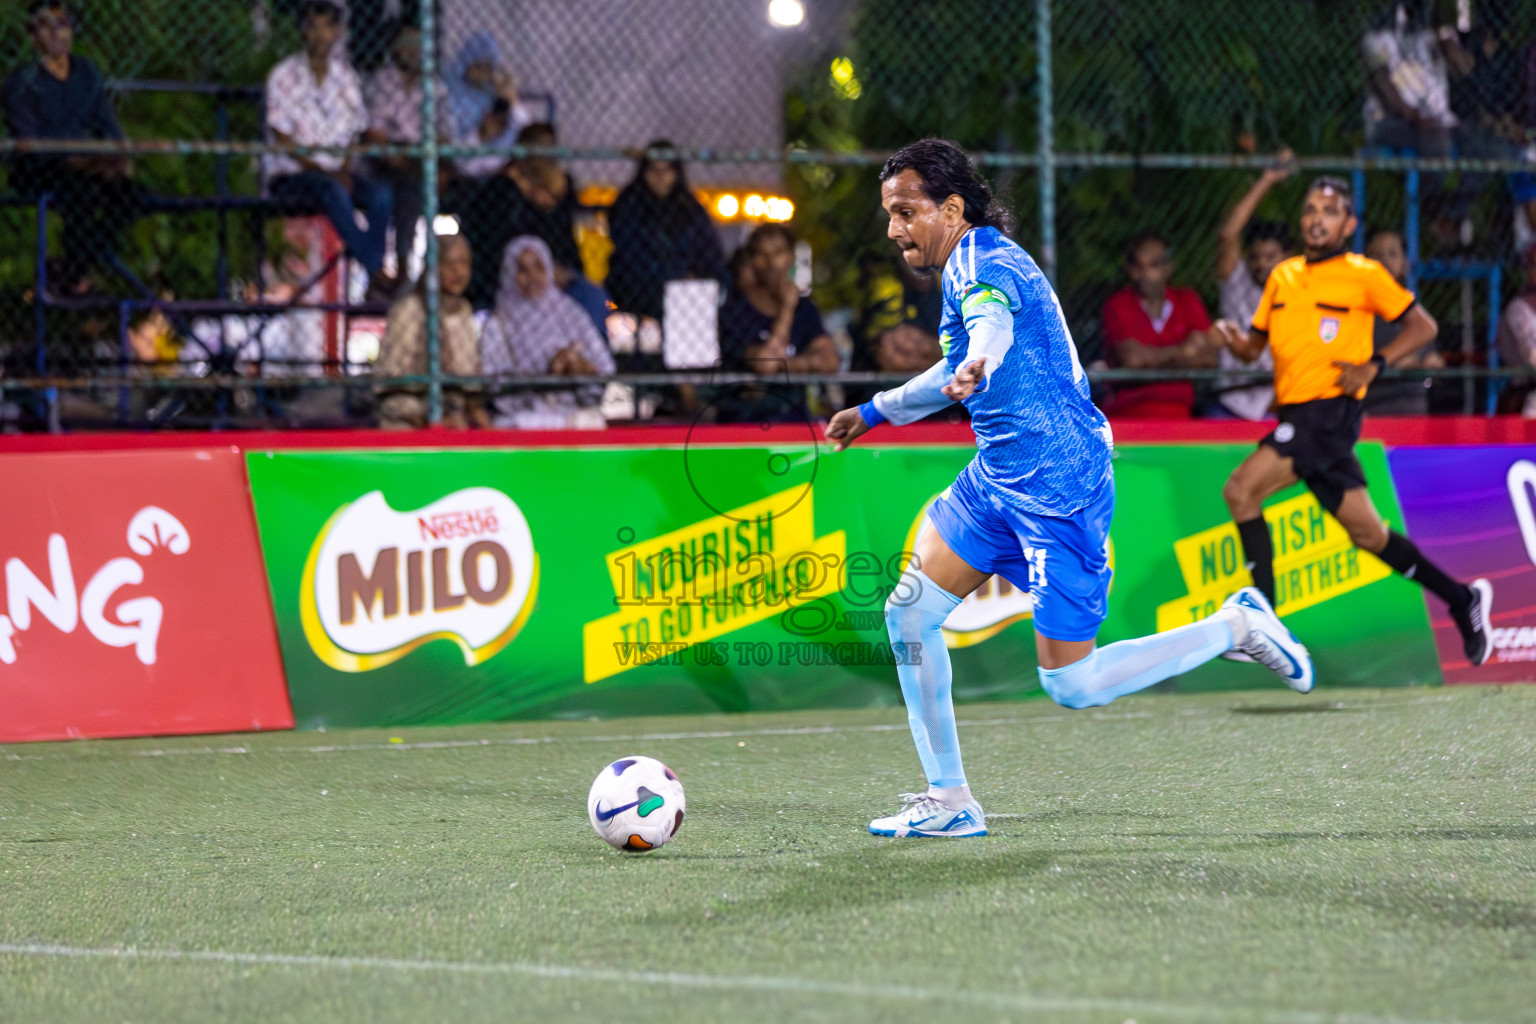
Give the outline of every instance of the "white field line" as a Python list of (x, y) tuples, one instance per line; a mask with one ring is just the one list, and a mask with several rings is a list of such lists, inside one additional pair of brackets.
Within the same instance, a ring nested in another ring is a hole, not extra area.
[[(312, 754), (373, 751), (435, 750), (503, 746), (531, 746), (570, 743), (612, 743), (698, 740), (877, 732), (906, 732), (910, 727), (904, 723), (849, 726), (826, 726), (589, 736), (512, 737), (410, 742), (394, 742), (251, 748), (241, 746), (168, 748), (123, 751), (106, 748), (87, 750), (60, 750), (57, 755), (7, 753), (0, 756), (0, 760), (32, 760), (87, 756), (134, 757), (307, 753)], [(1064, 717), (958, 721), (959, 726), (1020, 725), (1035, 722), (1066, 721)]]
[[(510, 737), (410, 742), (394, 742), (251, 748), (240, 746), (212, 747), (172, 747), (121, 751), (106, 745), (88, 750), (73, 749), (67, 744), (29, 744), (21, 749), (48, 749), (50, 753), (0, 753), (0, 761), (49, 760), (79, 757), (150, 757), (301, 753), (314, 754), (379, 751), (437, 750), (505, 746), (533, 746), (568, 743), (612, 743), (676, 741), (854, 733), (904, 732), (910, 727), (904, 723), (841, 726), (817, 726), (589, 736)], [(1062, 724), (1074, 721), (1109, 721), (1150, 719), (1158, 716), (1151, 711), (1091, 711), (1075, 714), (1022, 715), (1018, 717), (956, 721), (962, 727), (1025, 726), (1040, 724)], [(1229, 708), (1178, 708), (1176, 717), (1206, 717), (1231, 713)], [(1452, 694), (1383, 703), (1383, 707), (1395, 708), (1410, 704), (1439, 703), (1454, 699)], [(1319, 706), (1338, 708), (1349, 706), (1342, 700)], [(1366, 703), (1359, 710), (1374, 711), (1374, 705)]]
[(0, 944), (0, 956), (93, 960), (210, 963), (226, 965), (520, 977), (613, 984), (657, 986), (683, 989), (812, 995), (885, 1002), (927, 1002), (1029, 1012), (1074, 1012), (1154, 1015), (1181, 1020), (1229, 1021), (1236, 1014), (1269, 1024), (1454, 1024), (1450, 1022), (1313, 1011), (1279, 1010), (1257, 1007), (1222, 1007), (1153, 1000), (1053, 996), (1024, 993), (995, 993), (952, 987), (931, 989), (902, 985), (876, 985), (768, 975), (715, 975), (695, 973), (617, 970), (525, 962), (475, 962), (401, 959), (377, 957), (300, 955), (210, 950), (146, 949), (127, 947), (96, 948), (49, 944)]

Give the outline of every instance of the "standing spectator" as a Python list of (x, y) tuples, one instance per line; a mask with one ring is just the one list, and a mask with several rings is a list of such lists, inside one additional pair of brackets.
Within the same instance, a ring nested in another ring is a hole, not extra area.
[[(1287, 148), (1277, 154), (1275, 166), (1265, 170), (1228, 214), (1218, 234), (1218, 248), (1215, 269), (1219, 287), (1220, 317), (1243, 325), (1250, 325), (1271, 270), (1290, 254), (1289, 232), (1284, 222), (1252, 221), (1254, 212), (1273, 186), (1289, 177), (1294, 168), (1294, 154)], [(1240, 384), (1222, 379), (1216, 401), (1219, 408), (1212, 412), (1255, 421), (1270, 418), (1274, 400), (1274, 388), (1268, 384)], [(1254, 362), (1246, 362), (1225, 346), (1218, 355), (1218, 365), (1225, 369), (1273, 371), (1273, 359), (1267, 347)]]
[[(1524, 275), (1521, 292), (1505, 308), (1497, 328), (1497, 347), (1500, 363), (1505, 366), (1518, 367), (1536, 366), (1536, 245), (1530, 245), (1523, 252)], [(1499, 397), (1500, 412), (1517, 412), (1526, 418), (1536, 418), (1536, 391), (1527, 380), (1508, 382)]]
[[(423, 98), (420, 30), (414, 25), (402, 24), (396, 32), (389, 49), (391, 63), (379, 69), (370, 79), (366, 95), (370, 124), (364, 139), (374, 143), (416, 144), (422, 141), (421, 105)], [(373, 161), (376, 175), (390, 185), (394, 198), (393, 224), (395, 231), (396, 273), (403, 285), (408, 285), (410, 258), (413, 251), (417, 223), (423, 211), (421, 160), (408, 157), (383, 157)], [(438, 138), (446, 143), (451, 141), (446, 90), (440, 81), (436, 83)]]
[[(1373, 415), (1427, 415), (1430, 378), (1419, 380), (1388, 380), (1375, 383), (1364, 398), (1364, 412)], [(1381, 263), (1399, 285), (1406, 287), (1409, 265), (1403, 238), (1398, 232), (1388, 229), (1375, 229), (1368, 234), (1364, 255)], [(1392, 365), (1396, 368), (1424, 367), (1433, 368), (1444, 366), (1444, 361), (1435, 348), (1430, 346), (1401, 358)], [(1388, 322), (1377, 317), (1374, 324), (1373, 347), (1375, 353), (1382, 353), (1401, 334), (1402, 324), (1397, 321)]]
[[(481, 374), (478, 334), (471, 306), (463, 296), (471, 275), (471, 249), (460, 235), (440, 236), (439, 280), (440, 284), (440, 366), (444, 375), (473, 376)], [(424, 284), (392, 304), (374, 371), (381, 376), (402, 376), (428, 373), (428, 360)], [(380, 425), (387, 429), (421, 428), (428, 422), (424, 386), (381, 392)], [(490, 425), (479, 397), (456, 387), (443, 389), (443, 425), (452, 428)]]
[[(266, 87), (267, 125), (273, 143), (312, 146), (344, 146), (352, 144), (368, 127), (368, 117), (357, 76), (337, 46), (343, 28), (339, 7), (327, 0), (308, 0), (301, 10), (300, 27), (305, 49), (279, 62), (268, 76)], [(368, 270), (372, 297), (387, 297), (394, 285), (382, 275), (386, 235), (393, 208), (393, 197), (389, 184), (353, 171), (347, 158), (331, 154), (305, 156), (271, 154), (264, 158), (270, 193), (277, 198), (315, 204), (322, 209), (352, 256)], [(357, 228), (353, 208), (362, 209), (367, 222), (366, 230)]]
[[(482, 360), (486, 374), (528, 376), (582, 376), (611, 375), (615, 369), (612, 355), (583, 308), (554, 285), (554, 262), (547, 245), (538, 237), (522, 236), (509, 242), (502, 261), (494, 309), (485, 322), (481, 340)], [(598, 406), (602, 389), (584, 388), (579, 390), (518, 392), (495, 399), (496, 425), (533, 429), (604, 425)]]
[[(5, 112), (11, 135), (18, 140), (60, 140), (121, 139), (123, 134), (109, 102), (102, 74), (90, 60), (72, 53), (73, 20), (64, 0), (35, 0), (28, 8), (28, 27), (37, 58), (12, 71), (2, 87)], [(98, 263), (111, 259), (122, 231), (136, 217), (141, 196), (130, 177), (126, 158), (109, 155), (27, 155), (24, 142), (12, 166), (13, 186), (31, 199), (50, 192), (52, 207), (62, 215), (64, 259), (55, 286), (63, 294), (79, 294), (88, 287), (87, 273)]]
[[(1476, 131), (1458, 131), (1459, 122), (1451, 106), (1448, 66), (1459, 75), (1471, 74), (1476, 64), (1472, 55), (1462, 46), (1454, 26), (1431, 24), (1431, 4), (1420, 0), (1401, 0), (1385, 12), (1365, 36), (1363, 46), (1368, 85), (1364, 109), (1366, 140), (1371, 145), (1413, 149), (1421, 157), (1448, 158), (1460, 151), (1463, 156), (1492, 156)], [(1434, 220), (1438, 237), (1455, 237), (1474, 199), (1487, 182), (1484, 175), (1461, 172), (1455, 192)], [(1426, 173), (1423, 179), (1426, 194), (1441, 192), (1445, 178), (1444, 173)]]
[[(1130, 283), (1110, 297), (1103, 310), (1102, 332), (1113, 365), (1133, 369), (1207, 368), (1217, 365), (1217, 348), (1207, 335), (1211, 322), (1198, 294), (1191, 289), (1167, 285), (1173, 269), (1172, 253), (1165, 239), (1148, 231), (1133, 238), (1126, 250), (1125, 269)], [(1186, 380), (1116, 387), (1104, 411), (1112, 417), (1167, 419), (1190, 417), (1194, 398), (1194, 386)]]
[[(1503, 160), (1519, 160), (1526, 157), (1526, 132), (1521, 122), (1524, 105), (1521, 55), (1508, 36), (1509, 16), (1502, 7), (1479, 5), (1476, 12), (1478, 20), (1466, 38), (1466, 59), (1452, 81), (1451, 106), (1458, 119), (1456, 149), (1459, 156)], [(1506, 182), (1518, 221), (1527, 210), (1536, 209), (1536, 173), (1518, 172), (1507, 175)]]
[[(725, 260), (711, 217), (690, 190), (681, 161), (641, 157), (633, 180), (620, 192), (609, 213), (609, 227), (614, 246), (606, 285), (619, 310), (660, 320), (663, 313), (665, 286), (668, 281), (691, 278), (709, 278), (719, 281), (723, 290), (727, 284)], [(648, 149), (671, 149), (674, 145), (665, 139), (651, 142)]]
[[(489, 32), (481, 30), (473, 33), (464, 42), (447, 75), (450, 120), (454, 141), (464, 145), (508, 148), (514, 144), (523, 125), (518, 121), (516, 84), (512, 73), (501, 65), (499, 45)], [(459, 172), (469, 178), (483, 178), (503, 170), (509, 158), (504, 153), (460, 158), (456, 163)]]

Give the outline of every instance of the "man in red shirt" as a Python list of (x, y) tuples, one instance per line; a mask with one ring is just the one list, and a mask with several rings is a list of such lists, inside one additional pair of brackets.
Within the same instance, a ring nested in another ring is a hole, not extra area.
[[(1103, 310), (1102, 330), (1110, 365), (1134, 369), (1216, 367), (1220, 348), (1208, 336), (1211, 324), (1202, 302), (1195, 290), (1167, 285), (1172, 269), (1172, 253), (1166, 241), (1154, 233), (1136, 235), (1126, 249), (1126, 271), (1131, 283), (1110, 297)], [(1171, 419), (1191, 417), (1195, 389), (1190, 382), (1169, 382), (1117, 387), (1104, 410), (1110, 417)]]

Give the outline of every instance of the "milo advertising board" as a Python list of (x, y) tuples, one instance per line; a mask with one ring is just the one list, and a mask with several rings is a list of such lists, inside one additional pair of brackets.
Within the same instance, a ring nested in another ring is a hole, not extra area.
[[(882, 611), (931, 502), (973, 455), (957, 447), (858, 447), (836, 455), (807, 445), (772, 448), (573, 449), (250, 453), (248, 464), (295, 715), (301, 726), (896, 704), (900, 699)], [(1103, 642), (1167, 629), (1207, 613), (1247, 578), (1220, 496), (1221, 484), (1246, 447), (1149, 447), (1122, 448), (1117, 457), (1117, 505), (1111, 553), (1116, 573)], [(1435, 682), (1440, 672), (1418, 590), (1351, 546), (1338, 523), (1301, 492), (1281, 496), (1270, 511), (1283, 613), (1316, 654), (1321, 685)], [(1037, 693), (1030, 594), (994, 579), (960, 605), (945, 625), (960, 699), (1023, 697)], [(1257, 667), (1220, 661), (1167, 685), (1199, 688), (1279, 685)], [(1388, 520), (1400, 521), (1380, 447), (1361, 447), (1376, 499)]]

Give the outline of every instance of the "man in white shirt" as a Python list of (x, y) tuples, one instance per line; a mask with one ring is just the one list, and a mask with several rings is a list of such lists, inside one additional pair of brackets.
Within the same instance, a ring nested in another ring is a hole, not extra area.
[[(1288, 147), (1276, 154), (1274, 167), (1267, 168), (1232, 209), (1219, 230), (1215, 272), (1218, 283), (1221, 319), (1244, 325), (1251, 323), (1270, 273), (1277, 264), (1291, 255), (1288, 227), (1282, 222), (1253, 220), (1254, 213), (1273, 186), (1289, 177), (1295, 168), (1294, 155)], [(1207, 414), (1221, 419), (1224, 414), (1248, 420), (1261, 420), (1273, 418), (1274, 388), (1266, 383), (1242, 385), (1237, 379), (1224, 378), (1218, 382), (1218, 409), (1209, 409)], [(1225, 346), (1219, 354), (1219, 365), (1226, 370), (1273, 370), (1273, 361), (1267, 347), (1254, 362), (1244, 361)]]
[[(1368, 145), (1413, 149), (1418, 156), (1427, 158), (1474, 157), (1495, 159), (1514, 154), (1514, 150), (1496, 145), (1477, 131), (1461, 126), (1451, 107), (1449, 72), (1466, 76), (1476, 64), (1452, 25), (1430, 25), (1430, 5), (1419, 0), (1403, 0), (1393, 5), (1364, 37), (1362, 48), (1369, 82), (1363, 112)], [(1437, 220), (1459, 222), (1487, 183), (1487, 175), (1462, 172), (1454, 193)], [(1425, 195), (1433, 195), (1443, 190), (1444, 173), (1426, 173), (1423, 177)], [(1443, 234), (1444, 224), (1436, 227)]]
[[(337, 46), (342, 34), (341, 10), (328, 0), (308, 0), (300, 11), (300, 27), (305, 49), (279, 62), (269, 74), (266, 85), (267, 129), (273, 143), (307, 146), (345, 146), (353, 143), (368, 127), (368, 115), (355, 71)], [(333, 153), (298, 156), (271, 153), (263, 159), (270, 193), (276, 198), (314, 203), (324, 210), (350, 254), (369, 271), (374, 293), (387, 292), (392, 283), (381, 277), (386, 235), (393, 209), (393, 195), (388, 183), (352, 171), (350, 159)], [(358, 228), (353, 209), (363, 210), (367, 229)]]

